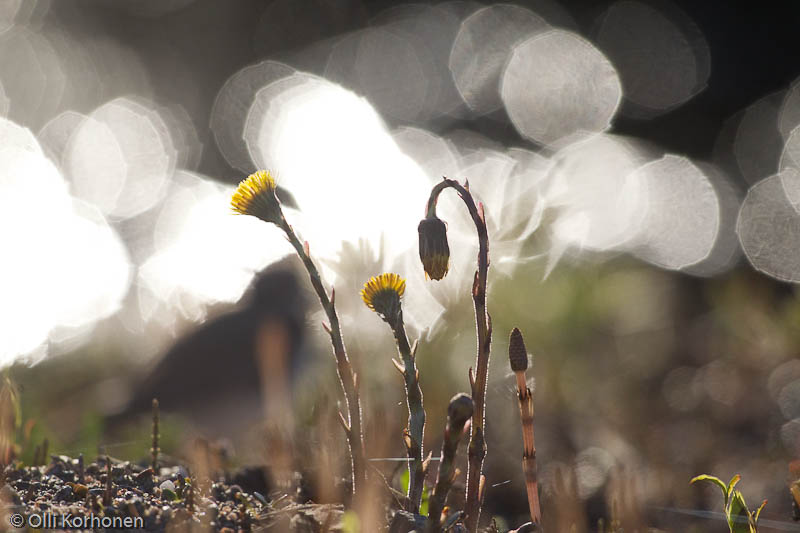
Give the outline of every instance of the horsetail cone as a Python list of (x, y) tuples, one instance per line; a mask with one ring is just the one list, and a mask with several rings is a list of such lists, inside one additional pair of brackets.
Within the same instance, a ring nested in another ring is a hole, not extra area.
[(518, 328), (514, 328), (511, 333), (509, 344), (509, 360), (512, 371), (518, 372), (527, 370), (528, 364), (527, 350), (524, 344), (523, 336)]
[(435, 215), (431, 215), (422, 220), (418, 225), (419, 241), (419, 254), (426, 276), (434, 280), (440, 280), (448, 273), (450, 253), (447, 237), (447, 231), (446, 224)]

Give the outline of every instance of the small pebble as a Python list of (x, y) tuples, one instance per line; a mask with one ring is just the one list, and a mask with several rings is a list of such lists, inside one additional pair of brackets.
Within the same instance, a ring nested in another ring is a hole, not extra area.
[(54, 500), (59, 502), (68, 501), (72, 499), (73, 494), (73, 490), (70, 486), (66, 485), (61, 488), (57, 491), (53, 497)]

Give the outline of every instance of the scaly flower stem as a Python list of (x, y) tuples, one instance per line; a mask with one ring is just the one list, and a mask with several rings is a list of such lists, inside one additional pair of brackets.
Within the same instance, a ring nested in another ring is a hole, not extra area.
[(491, 335), (491, 319), (486, 308), (486, 291), (489, 262), (488, 249), (488, 234), (482, 204), (476, 205), (467, 185), (463, 186), (453, 180), (445, 178), (431, 190), (426, 212), (428, 216), (435, 215), (436, 205), (440, 193), (447, 188), (455, 189), (466, 206), (475, 224), (479, 241), (479, 249), (477, 263), (478, 268), (474, 276), (472, 294), (475, 311), (477, 338), (476, 374), (471, 367), (469, 375), (475, 409), (472, 421), (471, 433), (468, 451), (468, 467), (466, 487), (465, 524), (470, 533), (477, 532), (483, 496), (481, 492), (483, 462), (487, 452), (485, 437), (485, 401), (490, 353)]
[(444, 440), (441, 453), (441, 459), (436, 482), (429, 504), (429, 514), (425, 533), (442, 533), (442, 514), (448, 493), (458, 473), (455, 464), (457, 449), (463, 433), (466, 422), (473, 413), (473, 403), (466, 395), (460, 394), (451, 399), (448, 411), (448, 418), (444, 433)]
[(423, 459), (423, 449), (425, 420), (426, 416), (423, 405), (423, 397), (419, 382), (419, 376), (415, 361), (416, 344), (412, 349), (405, 330), (401, 311), (397, 320), (390, 324), (394, 333), (399, 353), (402, 359), (402, 368), (398, 366), (404, 378), (409, 416), (407, 433), (405, 442), (409, 459), (409, 479), (408, 496), (410, 504), (410, 512), (419, 513), (421, 502), (426, 469)]
[(362, 489), (366, 483), (366, 464), (357, 376), (353, 369), (346, 352), (341, 333), (341, 329), (333, 298), (329, 297), (323, 285), (321, 277), (308, 252), (307, 248), (300, 240), (287, 220), (281, 214), (279, 226), (283, 231), (301, 259), (308, 273), (312, 285), (328, 318), (330, 324), (326, 329), (330, 336), (337, 367), (337, 371), (343, 391), (348, 415), (346, 419), (340, 412), (340, 417), (347, 437), (351, 458), (353, 493), (354, 498), (363, 493)]

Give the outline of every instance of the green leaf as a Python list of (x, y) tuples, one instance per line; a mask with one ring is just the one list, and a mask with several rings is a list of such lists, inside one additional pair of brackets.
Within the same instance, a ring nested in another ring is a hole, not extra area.
[(361, 533), (360, 522), (358, 515), (353, 511), (348, 511), (344, 513), (342, 523), (342, 529), (343, 533)]
[(728, 510), (728, 522), (731, 533), (752, 533), (750, 525), (751, 516), (748, 510), (743, 496), (740, 491), (734, 490), (730, 503), (730, 507)]
[(728, 488), (722, 480), (714, 476), (703, 474), (697, 476), (690, 481), (690, 485), (698, 481), (707, 481), (715, 484), (720, 487), (725, 501), (725, 506), (727, 510), (729, 494), (728, 496)]
[[(427, 516), (428, 512), (428, 506), (430, 491), (427, 486), (423, 486), (422, 497), (420, 507), (420, 514), (426, 516)], [(410, 474), (408, 468), (402, 472), (400, 478), (400, 482), (402, 491), (404, 494), (408, 494), (410, 479)]]
[(756, 526), (761, 512), (767, 503), (767, 502), (766, 498), (757, 509), (754, 514), (754, 523)]
[(424, 485), (423, 489), (421, 502), (420, 509), (420, 514), (424, 516), (428, 516), (429, 504), (429, 500), (430, 492), (428, 487)]
[(404, 494), (408, 494), (409, 487), (410, 481), (410, 473), (408, 469), (404, 469), (402, 473), (400, 479), (401, 489)]
[(732, 477), (730, 483), (728, 483), (728, 489), (726, 492), (727, 496), (725, 498), (725, 505), (727, 505), (729, 500), (731, 496), (731, 492), (733, 492), (733, 488), (743, 477), (737, 474)]

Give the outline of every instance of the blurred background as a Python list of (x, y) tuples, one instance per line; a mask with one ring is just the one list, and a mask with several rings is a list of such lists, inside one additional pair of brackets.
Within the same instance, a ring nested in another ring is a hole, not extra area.
[(517, 527), (527, 510), (519, 461), (522, 451), (514, 382), (506, 360), (508, 332), (519, 326), (532, 356), (537, 421), (536, 434), (545, 521), (569, 515), (581, 531), (620, 502), (630, 523), (677, 531), (725, 530), (717, 515), (690, 515), (722, 507), (715, 488), (688, 486), (694, 474), (742, 475), (741, 487), (749, 503), (769, 499), (764, 530), (793, 530), (789, 465), (800, 453), (800, 210), (800, 8), (793, 2), (741, 5), (683, 0), (444, 2), (289, 0), (220, 2), (208, 0), (1, 0), (0, 5), (0, 362), (20, 390), (22, 458), (47, 437), (51, 452), (139, 458), (149, 451), (149, 401), (161, 399), (163, 451), (179, 460), (197, 435), (219, 442), (231, 465), (262, 464), (270, 444), (261, 429), (299, 435), (293, 446), (346, 476), (345, 442), (334, 416), (338, 387), (318, 304), (280, 231), (251, 217), (233, 216), (228, 205), (236, 183), (258, 168), (272, 169), (292, 226), (305, 238), (329, 285), (335, 285), (346, 344), (361, 377), (368, 454), (389, 479), (398, 478), (406, 413), (401, 382), (390, 363), (395, 350), (390, 330), (361, 303), (358, 292), (368, 277), (390, 270), (408, 279), (403, 308), (411, 335), (420, 339), (418, 361), (428, 417), (425, 450), (439, 450), (448, 398), (468, 388), (467, 371), (474, 363), (474, 319), (469, 291), (478, 246), (470, 219), (455, 197), (444, 193), (438, 215), (447, 222), (452, 253), (450, 273), (442, 282), (425, 281), (416, 248), (416, 229), (432, 186), (443, 176), (467, 180), (485, 207), (490, 238), (489, 310), (495, 326), (488, 401), (487, 516)]

